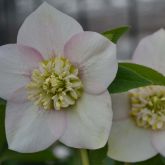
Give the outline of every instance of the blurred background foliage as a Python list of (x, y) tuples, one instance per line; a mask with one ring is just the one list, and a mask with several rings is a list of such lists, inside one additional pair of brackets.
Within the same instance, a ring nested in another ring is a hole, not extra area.
[[(165, 27), (165, 20), (164, 22), (165, 14), (165, 0), (45, 0), (55, 7), (60, 10), (70, 15), (79, 21), (85, 30), (90, 30), (94, 31), (101, 32), (105, 31), (111, 28), (119, 27), (125, 25), (129, 25), (131, 28), (128, 34), (119, 41), (118, 56), (121, 59), (131, 57), (132, 53), (140, 39), (148, 34), (150, 34), (155, 31), (162, 27)], [(0, 45), (5, 44), (11, 42), (15, 42), (18, 30), (20, 26), (23, 22), (25, 18), (41, 4), (44, 0), (0, 0)]]
[[(129, 32), (123, 37), (122, 37), (118, 43), (118, 59), (123, 59), (130, 58), (137, 44), (141, 38), (157, 30), (162, 27), (165, 27), (165, 23), (164, 19), (165, 15), (165, 0), (45, 0), (55, 7), (60, 10), (68, 14), (77, 19), (84, 28), (86, 30), (101, 32), (117, 27), (125, 25), (129, 25), (131, 27)], [(80, 154), (78, 150), (69, 148), (61, 144), (57, 143), (55, 144), (45, 151), (33, 154), (22, 154), (9, 150), (7, 146), (5, 134), (4, 123), (5, 105), (5, 101), (1, 100), (0, 103), (0, 165), (70, 165), (81, 165), (80, 158)], [(16, 42), (16, 38), (18, 30), (20, 26), (23, 22), (25, 18), (41, 4), (44, 0), (0, 0), (0, 45)], [(91, 165), (125, 165), (121, 162), (114, 161), (106, 157), (107, 146), (103, 148), (95, 151), (87, 151), (90, 157), (90, 161)], [(134, 163), (134, 165), (165, 165), (165, 158), (159, 155), (147, 161), (139, 163)]]

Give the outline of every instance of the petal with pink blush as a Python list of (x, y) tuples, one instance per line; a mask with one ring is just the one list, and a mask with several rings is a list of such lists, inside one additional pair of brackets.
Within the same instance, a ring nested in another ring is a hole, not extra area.
[(68, 146), (74, 147), (77, 148), (96, 149), (104, 146), (107, 142), (111, 126), (112, 120), (112, 115), (111, 100), (110, 96), (108, 92), (106, 92), (100, 95), (90, 95), (86, 93), (84, 93), (82, 97), (78, 100), (77, 104), (66, 111), (67, 115), (67, 119), (66, 130), (65, 130), (63, 135), (60, 139), (61, 142)]
[(7, 102), (5, 123), (6, 133), (9, 148), (12, 150), (24, 153), (30, 153), (39, 151), (43, 150), (47, 148), (55, 142), (62, 134), (65, 128), (65, 113), (63, 112), (51, 111), (45, 111), (32, 104), (31, 102), (20, 102), (18, 97), (20, 96), (20, 91), (19, 90), (19, 94), (15, 93), (16, 100), (10, 100)]
[(118, 120), (127, 119), (129, 116), (129, 114), (131, 110), (130, 104), (130, 100), (128, 94), (128, 92), (122, 92), (124, 93), (111, 94), (112, 102), (113, 116), (113, 120), (118, 121)]
[(32, 71), (38, 67), (40, 62), (44, 60), (42, 56), (36, 49), (26, 46), (21, 45), (17, 45), (18, 49), (18, 53), (20, 57), (20, 58), (27, 70), (27, 71), (29, 74), (30, 75)]
[(130, 119), (126, 119), (126, 120), (117, 121), (113, 122), (112, 127), (112, 128), (108, 142), (108, 156), (113, 159), (124, 162), (136, 162), (146, 160), (156, 155), (158, 153), (157, 152), (152, 145), (151, 138), (151, 131), (150, 131), (146, 129), (137, 127), (134, 122)]
[(111, 42), (106, 38), (102, 36), (102, 35), (95, 32), (82, 32), (72, 37), (66, 44), (64, 49), (64, 53), (67, 58), (75, 65), (79, 68), (80, 72), (80, 76), (84, 86), (85, 91), (89, 93), (92, 93), (97, 94), (102, 92), (105, 91), (110, 84), (113, 80), (115, 78), (118, 66), (117, 67), (116, 52), (116, 45)]
[(160, 29), (160, 30), (156, 32), (151, 35), (148, 36), (143, 39), (142, 40), (139, 44), (135, 51), (133, 58), (133, 62), (148, 66), (158, 71), (163, 74), (165, 74), (165, 63), (164, 65), (165, 59), (165, 45), (164, 47), (165, 39), (165, 31), (164, 29)]
[(24, 86), (30, 81), (30, 71), (36, 67), (37, 67), (39, 61), (42, 59), (39, 53), (35, 50), (31, 48), (23, 46), (19, 46), (14, 44), (8, 44), (10, 45), (5, 45), (0, 47), (0, 92), (0, 97), (7, 99), (15, 90)]
[(161, 155), (165, 156), (165, 131), (155, 131), (157, 132), (153, 132), (152, 136), (152, 140), (153, 144), (156, 149)]
[(57, 55), (63, 55), (63, 51), (64, 45), (73, 35), (82, 31), (84, 31), (83, 30), (79, 23), (75, 20), (69, 16), (59, 11), (48, 4), (48, 3), (44, 2), (40, 7), (29, 16), (26, 19), (20, 29), (18, 35), (17, 42), (20, 44), (27, 45), (31, 47), (33, 47), (42, 53), (42, 54), (46, 59), (52, 56)]

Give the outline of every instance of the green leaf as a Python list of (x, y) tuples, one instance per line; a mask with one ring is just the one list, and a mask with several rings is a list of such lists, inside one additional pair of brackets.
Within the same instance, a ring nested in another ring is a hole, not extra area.
[(129, 27), (127, 26), (121, 26), (123, 27), (116, 28), (102, 33), (102, 35), (103, 35), (113, 42), (116, 43), (118, 43), (116, 42), (120, 39), (118, 38), (121, 38), (122, 35), (126, 33), (129, 29)]
[(105, 157), (106, 159), (107, 149), (108, 149), (107, 146), (106, 144), (106, 146), (100, 149), (94, 150), (89, 150), (89, 156), (90, 164), (93, 165), (103, 165), (104, 161)]
[(5, 147), (6, 142), (5, 131), (4, 121), (5, 117), (5, 108), (6, 102), (4, 100), (0, 99), (0, 156), (3, 151)]
[(119, 63), (119, 66), (117, 74), (115, 79), (109, 87), (108, 89), (110, 93), (115, 93), (124, 92), (134, 88), (136, 88), (149, 85), (165, 85), (165, 76), (152, 69), (141, 65), (129, 63)]
[(161, 156), (159, 155), (158, 155), (154, 157), (145, 161), (136, 163), (131, 163), (131, 165), (165, 165), (162, 160)]
[(3, 151), (3, 155), (0, 156), (0, 160), (3, 161), (13, 160), (14, 162), (14, 160), (18, 161), (33, 162), (40, 162), (44, 161), (55, 160), (55, 158), (51, 150), (46, 150), (41, 152), (33, 153), (24, 154), (13, 151), (7, 149), (4, 153)]
[(161, 160), (164, 164), (165, 165), (165, 157), (161, 155), (159, 155), (159, 156)]

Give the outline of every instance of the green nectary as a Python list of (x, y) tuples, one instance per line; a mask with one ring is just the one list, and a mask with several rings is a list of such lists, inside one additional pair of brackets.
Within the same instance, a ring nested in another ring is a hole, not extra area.
[(36, 69), (32, 72), (31, 81), (27, 86), (28, 95), (28, 99), (32, 101), (37, 105), (42, 108), (46, 110), (51, 110), (53, 109), (60, 110), (75, 104), (78, 99), (81, 95), (83, 90), (83, 86), (81, 81), (78, 75), (78, 69), (74, 66), (71, 64), (69, 60), (63, 57), (55, 57), (48, 60), (45, 60), (41, 62), (38, 69)]
[(137, 126), (146, 128), (150, 128), (154, 130), (157, 130), (164, 129), (165, 123), (165, 87), (163, 86), (152, 86), (154, 85), (151, 86), (143, 87), (135, 89), (130, 91), (131, 107), (131, 111), (130, 113), (135, 122), (136, 122)]

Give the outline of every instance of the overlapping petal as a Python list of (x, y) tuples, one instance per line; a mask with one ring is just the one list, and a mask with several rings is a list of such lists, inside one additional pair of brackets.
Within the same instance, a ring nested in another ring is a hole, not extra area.
[(7, 101), (6, 114), (5, 123), (7, 139), (9, 148), (16, 151), (24, 153), (28, 153), (35, 152), (46, 149), (47, 148), (57, 140), (59, 139), (59, 138), (62, 134), (65, 127), (65, 116), (64, 112), (50, 111), (45, 111), (41, 109), (40, 109), (32, 103), (27, 101), (26, 100), (26, 93), (25, 89), (19, 89), (13, 94), (11, 99)]
[(110, 136), (108, 145), (109, 149), (108, 150), (108, 156), (116, 160), (127, 162), (133, 162), (142, 161), (150, 158), (156, 155), (158, 153), (157, 152), (152, 145), (151, 139), (152, 139), (151, 133), (150, 131), (143, 128), (138, 128), (135, 124), (131, 119), (127, 119), (125, 120), (117, 121), (113, 122)]
[(49, 57), (57, 55), (63, 55), (63, 51), (64, 45), (74, 34), (84, 31), (83, 30), (79, 23), (71, 17), (59, 11), (51, 6), (45, 2), (40, 6), (40, 7), (29, 16), (26, 18), (24, 22), (19, 31), (17, 41), (20, 45), (21, 44), (27, 45), (33, 47), (39, 51), (40, 51), (43, 56), (47, 59)]
[(105, 91), (110, 84), (112, 82), (116, 75), (117, 70), (116, 49), (116, 45), (111, 42), (107, 39), (101, 35), (95, 32), (83, 32), (74, 36), (66, 43), (64, 51), (65, 56), (70, 59), (71, 62), (79, 68), (80, 72), (80, 76), (84, 86), (85, 91), (89, 93), (92, 93), (97, 94), (102, 92)]
[(111, 94), (112, 101), (113, 115), (113, 120), (118, 120), (116, 121), (125, 119), (129, 118), (129, 114), (131, 109), (130, 104), (130, 100), (128, 96), (129, 95), (128, 92), (125, 92), (121, 93)]
[(165, 156), (165, 131), (160, 131), (158, 132), (153, 132), (152, 137), (152, 141), (153, 145), (158, 152), (164, 156)]
[(108, 92), (106, 92), (100, 95), (92, 95), (85, 93), (83, 95), (74, 107), (72, 107), (68, 110), (67, 111), (67, 124), (66, 129), (63, 135), (60, 139), (60, 141), (67, 145), (72, 147), (79, 148), (96, 149), (104, 146), (107, 141), (109, 135), (110, 127), (111, 129), (112, 115), (111, 100), (110, 96)]
[(31, 70), (38, 66), (38, 63), (42, 58), (39, 53), (35, 50), (31, 48), (23, 46), (12, 44), (8, 44), (10, 45), (5, 45), (0, 47), (0, 97), (5, 98), (3, 99), (8, 99), (9, 96), (17, 89), (24, 86), (25, 85), (29, 82), (30, 78), (29, 78)]
[(151, 35), (148, 36), (141, 40), (141, 41), (137, 47), (134, 54), (133, 58), (133, 62), (148, 66), (158, 71), (163, 74), (165, 74), (165, 64), (164, 66), (165, 58), (165, 45), (164, 47), (165, 39), (165, 31), (164, 29), (160, 29), (160, 30)]

